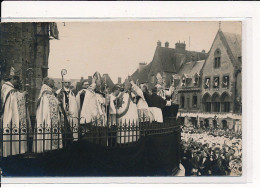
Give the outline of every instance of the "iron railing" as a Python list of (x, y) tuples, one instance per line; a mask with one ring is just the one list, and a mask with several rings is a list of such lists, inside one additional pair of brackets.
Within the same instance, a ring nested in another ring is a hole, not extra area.
[(20, 123), (18, 127), (11, 124), (4, 127), (2, 122), (1, 124), (0, 133), (0, 157), (5, 157), (13, 155), (24, 154), (44, 153), (44, 152), (61, 149), (70, 146), (73, 142), (80, 141), (86, 141), (103, 146), (114, 147), (129, 146), (138, 143), (140, 139), (146, 136), (168, 134), (170, 134), (180, 130), (180, 125), (176, 118), (166, 118), (163, 123), (159, 123), (152, 121), (141, 122), (139, 121), (126, 121), (112, 125), (107, 124), (106, 126), (102, 126), (96, 121), (89, 123), (80, 124), (80, 118), (77, 123), (69, 123), (69, 126), (65, 126), (64, 123), (60, 123), (53, 125), (51, 121), (50, 125), (44, 123), (40, 125), (38, 125), (36, 121), (34, 126), (39, 126), (31, 128), (27, 126), (21, 126)]

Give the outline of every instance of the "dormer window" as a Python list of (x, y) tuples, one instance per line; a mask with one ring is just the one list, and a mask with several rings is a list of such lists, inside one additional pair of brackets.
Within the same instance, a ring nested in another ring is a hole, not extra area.
[(214, 77), (213, 84), (213, 88), (219, 88), (219, 77)]
[(229, 76), (223, 76), (222, 87), (224, 88), (228, 88), (229, 86)]
[(183, 75), (182, 80), (182, 86), (185, 86), (186, 84), (186, 79)]
[(206, 89), (210, 88), (210, 78), (205, 78), (205, 82), (204, 87)]
[(194, 77), (194, 83), (193, 81), (194, 85), (194, 86), (198, 86), (199, 84), (199, 77), (196, 73)]
[(221, 53), (219, 49), (217, 49), (214, 54), (214, 68), (220, 68), (221, 62)]

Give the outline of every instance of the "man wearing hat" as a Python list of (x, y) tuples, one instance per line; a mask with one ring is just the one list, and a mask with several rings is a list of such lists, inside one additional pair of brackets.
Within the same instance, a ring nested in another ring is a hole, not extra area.
[[(25, 93), (19, 92), (20, 78), (14, 75), (14, 69), (12, 68), (9, 76), (5, 77), (5, 81), (1, 89), (1, 100), (2, 104), (1, 105), (0, 118), (0, 123), (3, 127), (3, 142), (3, 146), (2, 150), (3, 150), (2, 156), (5, 157), (12, 155), (21, 154), (27, 152), (27, 132), (30, 128), (30, 121), (28, 111), (26, 107), (25, 97)], [(11, 138), (12, 140), (12, 146), (11, 143)]]
[(64, 81), (64, 88), (62, 88), (56, 91), (57, 96), (60, 96), (62, 99), (63, 106), (65, 110), (67, 116), (68, 122), (69, 120), (70, 127), (73, 132), (73, 136), (74, 140), (77, 140), (78, 138), (77, 127), (78, 129), (78, 109), (75, 95), (71, 89), (70, 87), (71, 85), (71, 80), (67, 79), (65, 80)]
[(133, 130), (132, 127), (128, 124), (132, 125), (134, 124), (135, 126), (139, 124), (138, 119), (138, 110), (136, 102), (137, 91), (135, 91), (135, 87), (132, 87), (134, 84), (132, 80), (126, 80), (125, 84), (124, 85), (124, 92), (123, 92), (118, 96), (116, 105), (117, 117), (117, 121), (118, 125), (122, 126), (126, 125), (126, 127), (130, 127), (130, 130), (127, 130), (127, 128), (123, 127), (123, 130), (117, 132), (117, 143), (122, 144), (133, 142), (137, 141), (139, 138), (140, 132), (135, 130), (137, 129), (133, 125)]
[(101, 88), (101, 76), (99, 72), (96, 72), (93, 76), (92, 80), (92, 84), (87, 88), (85, 92), (85, 96), (80, 113), (80, 124), (84, 125), (85, 124), (90, 125), (91, 123), (95, 123), (99, 126), (104, 126), (106, 123), (106, 114), (104, 110), (105, 98), (97, 93), (97, 89)]

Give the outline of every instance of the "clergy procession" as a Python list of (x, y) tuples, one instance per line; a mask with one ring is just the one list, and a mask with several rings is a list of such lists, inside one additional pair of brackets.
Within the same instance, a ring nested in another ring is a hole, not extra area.
[[(32, 124), (26, 101), (28, 93), (26, 91), (22, 91), (20, 78), (11, 73), (4, 81), (1, 88), (1, 124), (3, 127), (3, 141), (1, 145), (1, 156), (6, 157), (12, 155), (22, 154), (27, 152), (40, 153), (52, 150), (60, 149), (72, 142), (79, 140), (79, 136), (87, 137), (112, 135), (113, 139), (111, 141), (107, 139), (102, 140), (102, 144), (106, 146), (110, 143), (114, 145), (122, 145), (138, 141), (140, 134), (139, 125), (143, 123), (164, 123), (163, 110), (167, 105), (172, 104), (171, 100), (174, 94), (174, 89), (173, 85), (169, 90), (165, 90), (159, 83), (156, 87), (149, 91), (146, 85), (140, 85), (129, 78), (122, 84), (114, 85), (111, 92), (107, 91), (106, 84), (102, 80), (99, 71), (93, 75), (91, 84), (86, 81), (82, 81), (82, 89), (79, 91), (72, 91), (70, 81), (63, 78), (66, 72), (62, 71), (62, 87), (58, 89), (55, 86), (55, 82), (52, 78), (44, 77), (41, 88), (36, 104), (36, 121)], [(111, 132), (105, 131), (107, 127), (115, 130)], [(96, 126), (97, 134), (92, 129), (93, 124)]]

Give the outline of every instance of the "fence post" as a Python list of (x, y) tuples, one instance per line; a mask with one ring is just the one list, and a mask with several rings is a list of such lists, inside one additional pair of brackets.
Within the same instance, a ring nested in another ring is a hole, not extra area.
[(80, 121), (80, 117), (78, 117), (78, 141), (79, 141), (81, 137), (81, 133), (80, 130), (81, 132)]
[(51, 141), (51, 149), (52, 151), (53, 138), (53, 132), (52, 119), (51, 120), (51, 126), (50, 131), (51, 139), (50, 137)]
[(1, 135), (0, 139), (1, 137), (1, 157), (3, 157), (3, 145), (4, 145), (3, 141), (4, 137), (3, 139), (4, 133), (4, 129), (3, 122), (4, 121), (0, 120), (1, 124), (0, 134), (1, 132), (0, 136)]
[(11, 120), (10, 127), (10, 155), (12, 155), (12, 128), (13, 130), (12, 126), (12, 122)]
[(19, 143), (18, 141), (19, 145), (19, 154), (21, 154), (21, 122), (19, 121), (18, 135), (19, 139), (18, 137), (19, 141)]
[(43, 123), (43, 131), (42, 129), (43, 139), (42, 137), (43, 141), (43, 153), (45, 150), (45, 120)]
[[(128, 128), (128, 144), (129, 144), (131, 139), (130, 139), (132, 131), (131, 128), (131, 123), (130, 118), (128, 124), (127, 130)], [(133, 141), (133, 140), (132, 139), (132, 141)]]
[(38, 133), (37, 120), (36, 120), (35, 124), (36, 122), (35, 127), (35, 140), (32, 141), (35, 141), (35, 151), (37, 154), (37, 142), (38, 144), (37, 139)]
[(61, 124), (59, 120), (58, 125), (57, 131), (58, 139), (58, 149), (60, 149), (60, 136), (62, 133), (61, 128)]
[(119, 142), (120, 142), (119, 146), (121, 146), (121, 136), (122, 130), (122, 126), (121, 121), (119, 125), (120, 129), (119, 132), (120, 130), (119, 135), (120, 139)]

